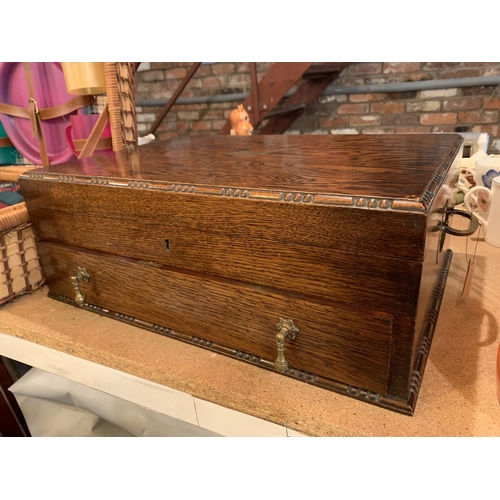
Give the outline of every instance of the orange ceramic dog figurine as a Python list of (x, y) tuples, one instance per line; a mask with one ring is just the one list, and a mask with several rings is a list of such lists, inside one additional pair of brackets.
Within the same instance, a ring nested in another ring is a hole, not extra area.
[(249, 116), (247, 112), (241, 103), (236, 110), (235, 108), (230, 114), (231, 128), (230, 135), (252, 135), (253, 127), (250, 122)]

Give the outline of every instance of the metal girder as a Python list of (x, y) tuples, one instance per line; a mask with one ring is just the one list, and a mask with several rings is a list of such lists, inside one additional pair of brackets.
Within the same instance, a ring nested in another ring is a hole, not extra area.
[(303, 113), (307, 106), (311, 105), (323, 92), (349, 63), (325, 63), (311, 66), (303, 75), (302, 80), (295, 93), (287, 99), (286, 103), (282, 107), (276, 108), (272, 114), (269, 114), (269, 120), (258, 132), (259, 135), (280, 134), (286, 131)]
[[(290, 89), (299, 82), (303, 75), (313, 63), (297, 62), (299, 63), (275, 63), (270, 69), (262, 78), (258, 85), (258, 92), (259, 108), (257, 113), (258, 121), (256, 121), (253, 111), (253, 98), (252, 93), (246, 98), (242, 104), (249, 113), (251, 122), (255, 128), (279, 102)], [(218, 134), (229, 134), (231, 127), (229, 119)]]
[(156, 130), (162, 122), (165, 117), (176, 101), (179, 96), (183, 91), (201, 64), (201, 62), (195, 62), (190, 68), (186, 75), (177, 88), (167, 103), (163, 108), (155, 121), (151, 126), (147, 134), (154, 134)]

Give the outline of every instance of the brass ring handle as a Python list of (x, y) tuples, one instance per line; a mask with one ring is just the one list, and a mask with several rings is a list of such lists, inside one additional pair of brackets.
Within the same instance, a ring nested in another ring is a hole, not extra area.
[(454, 214), (470, 219), (469, 228), (462, 230), (455, 229), (449, 226), (446, 219), (444, 230), (449, 234), (456, 236), (469, 236), (475, 233), (479, 226), (479, 222), (476, 216), (470, 213), (460, 210), (452, 209), (448, 211), (448, 215)]
[(280, 330), (276, 335), (276, 339), (278, 354), (277, 358), (274, 363), (277, 370), (281, 372), (286, 372), (288, 365), (288, 361), (285, 356), (285, 341), (287, 336), (291, 337), (291, 339), (295, 339), (297, 333), (299, 333), (299, 329), (295, 325), (292, 319), (285, 319), (280, 317), (277, 325), (275, 326)]
[(80, 281), (89, 282), (90, 276), (85, 268), (81, 267), (78, 267), (78, 271), (76, 275), (71, 277), (71, 281), (75, 291), (75, 301), (77, 305), (82, 306), (85, 302), (85, 297), (80, 289)]
[[(438, 259), (438, 254), (442, 251), (446, 235), (447, 234), (455, 236), (469, 236), (475, 233), (479, 226), (479, 222), (476, 216), (467, 212), (461, 210), (457, 210), (452, 207), (446, 207), (439, 211), (443, 213), (443, 219), (438, 227), (441, 232), (436, 257), (436, 264)], [(470, 219), (469, 227), (463, 230), (455, 229), (450, 226), (448, 222), (450, 215), (457, 215)]]

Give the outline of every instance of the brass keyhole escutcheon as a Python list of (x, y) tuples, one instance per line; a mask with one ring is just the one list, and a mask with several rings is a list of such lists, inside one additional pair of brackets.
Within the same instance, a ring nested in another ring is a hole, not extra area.
[(78, 267), (78, 271), (76, 275), (71, 277), (71, 281), (75, 291), (75, 301), (77, 305), (82, 306), (85, 302), (85, 297), (80, 289), (80, 281), (89, 282), (90, 276), (85, 268), (81, 267)]
[(288, 361), (285, 356), (285, 342), (287, 337), (290, 337), (292, 340), (295, 339), (297, 333), (299, 333), (299, 329), (295, 325), (293, 319), (285, 319), (280, 317), (277, 325), (275, 326), (280, 330), (276, 335), (276, 339), (278, 354), (277, 358), (274, 363), (277, 370), (281, 372), (286, 372), (288, 365)]

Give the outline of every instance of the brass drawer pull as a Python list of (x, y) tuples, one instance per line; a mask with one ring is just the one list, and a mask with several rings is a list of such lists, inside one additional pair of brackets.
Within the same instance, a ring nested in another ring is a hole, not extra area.
[(276, 335), (276, 339), (278, 354), (277, 358), (274, 363), (277, 370), (281, 372), (285, 372), (288, 367), (288, 362), (285, 356), (285, 341), (287, 336), (291, 336), (291, 339), (295, 339), (296, 335), (300, 330), (294, 325), (293, 319), (285, 319), (280, 317), (277, 325), (275, 326), (280, 330)]
[(90, 276), (85, 268), (81, 267), (78, 267), (78, 271), (76, 275), (71, 277), (71, 281), (73, 286), (75, 290), (75, 303), (82, 307), (85, 302), (85, 296), (81, 293), (79, 282), (81, 281), (85, 282), (89, 282)]

